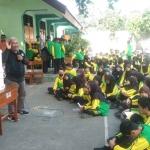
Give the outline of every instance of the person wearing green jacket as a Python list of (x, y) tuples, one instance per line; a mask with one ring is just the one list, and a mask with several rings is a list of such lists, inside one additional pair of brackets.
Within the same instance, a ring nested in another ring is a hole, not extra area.
[(58, 38), (54, 38), (54, 49), (52, 49), (52, 54), (54, 61), (54, 72), (56, 75), (61, 67), (61, 46), (60, 46)]
[(73, 62), (73, 67), (76, 68), (76, 64), (78, 61), (79, 64), (79, 68), (83, 67), (82, 66), (83, 61), (83, 57), (79, 51), (77, 49), (74, 53), (72, 58)]
[(49, 67), (53, 68), (54, 64), (53, 66), (54, 63), (52, 62), (54, 62), (52, 54), (52, 49), (54, 49), (54, 44), (51, 40), (51, 38), (48, 34), (46, 42), (46, 46), (50, 55), (49, 54), (49, 58), (48, 63)]
[(26, 50), (26, 54), (30, 61), (33, 61), (35, 55), (29, 44), (26, 44), (27, 49)]
[(131, 63), (132, 50), (132, 44), (131, 46), (130, 41), (127, 41), (127, 45), (128, 43), (127, 47), (126, 54), (128, 58), (128, 59)]

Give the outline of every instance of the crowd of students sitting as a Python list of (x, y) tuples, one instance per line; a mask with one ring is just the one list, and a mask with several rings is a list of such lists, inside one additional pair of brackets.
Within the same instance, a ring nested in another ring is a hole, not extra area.
[[(79, 69), (72, 68), (72, 65), (68, 63), (65, 70), (61, 69), (59, 71), (59, 75), (56, 79), (53, 87), (49, 87), (48, 90), (50, 94), (54, 94), (56, 98), (60, 101), (64, 99), (68, 99), (72, 103), (80, 103), (79, 107), (81, 111), (81, 117), (84, 118), (92, 116), (107, 116), (109, 113), (109, 109), (119, 109), (115, 114), (115, 116), (121, 119), (130, 119), (133, 121), (125, 120), (120, 126), (120, 130), (122, 134), (128, 135), (132, 135), (132, 130), (138, 130), (140, 131), (138, 135), (143, 134), (142, 140), (134, 143), (129, 143), (132, 145), (125, 145), (133, 149), (138, 150), (142, 150), (149, 147), (150, 143), (150, 128), (146, 129), (149, 135), (146, 136), (146, 134), (143, 128), (147, 128), (142, 126), (140, 127), (135, 124), (140, 123), (145, 124), (143, 123), (149, 124), (150, 117), (146, 113), (145, 109), (150, 112), (150, 79), (149, 75), (150, 71), (149, 66), (150, 60), (148, 55), (138, 54), (134, 52), (131, 60), (128, 60), (123, 53), (116, 52), (116, 55), (114, 54), (109, 55), (101, 53), (95, 57), (90, 58), (86, 57), (83, 62)], [(104, 147), (104, 149), (113, 149), (118, 150), (127, 149), (121, 147), (120, 143), (126, 139), (119, 134), (114, 135), (114, 137), (108, 141), (110, 147)], [(139, 107), (141, 108), (144, 114), (140, 114)], [(120, 141), (118, 137), (122, 137)]]

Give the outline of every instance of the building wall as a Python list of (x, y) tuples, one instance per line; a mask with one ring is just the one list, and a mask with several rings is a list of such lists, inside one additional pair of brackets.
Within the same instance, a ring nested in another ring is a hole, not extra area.
[[(62, 17), (62, 16), (57, 10), (43, 2), (42, 0), (0, 0), (0, 32), (2, 29), (2, 31), (8, 38), (12, 36), (17, 37), (19, 41), (20, 46), (21, 46), (21, 42), (25, 43), (24, 42), (23, 40), (24, 38), (23, 34), (24, 30), (23, 31), (22, 17), (23, 13), (27, 10), (37, 10), (46, 9), (47, 11), (47, 12), (56, 14), (57, 16)], [(34, 33), (35, 31), (34, 36), (36, 36), (36, 30), (34, 27)], [(35, 28), (35, 18), (34, 20), (34, 26)], [(34, 16), (33, 13), (32, 15)]]

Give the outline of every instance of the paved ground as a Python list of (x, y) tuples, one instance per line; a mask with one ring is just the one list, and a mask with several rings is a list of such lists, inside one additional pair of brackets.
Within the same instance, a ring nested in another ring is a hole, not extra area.
[[(77, 104), (71, 104), (67, 101), (58, 101), (52, 96), (47, 93), (47, 87), (51, 86), (54, 84), (49, 82), (42, 84), (36, 84), (32, 86), (28, 85), (26, 86), (27, 92), (26, 102), (31, 111), (34, 115), (30, 114), (29, 116), (19, 116), (19, 122), (17, 123), (11, 122), (7, 120), (7, 119), (3, 121), (3, 136), (0, 136), (0, 149), (3, 150), (63, 150), (93, 150), (94, 147), (99, 147), (103, 146), (105, 142), (105, 138), (107, 137), (107, 125), (108, 127), (108, 135), (111, 136), (117, 132), (119, 127), (119, 121), (113, 115), (116, 110), (110, 110), (109, 116), (105, 118), (103, 117), (96, 117), (85, 119), (81, 119), (79, 114), (74, 113), (73, 109), (77, 108)], [(53, 118), (49, 121), (42, 121), (42, 117), (36, 117), (33, 115), (42, 116), (58, 116), (62, 115), (62, 112), (58, 110), (48, 110), (51, 109), (59, 109), (63, 111), (64, 115), (58, 118)], [(48, 108), (46, 109), (34, 110), (34, 108)], [(6, 107), (3, 111), (7, 111)]]

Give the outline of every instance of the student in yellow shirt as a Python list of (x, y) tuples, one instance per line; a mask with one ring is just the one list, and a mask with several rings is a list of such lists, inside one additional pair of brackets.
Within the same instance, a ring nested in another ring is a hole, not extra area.
[(135, 123), (128, 120), (123, 120), (120, 125), (120, 130), (122, 134), (128, 137), (134, 138), (135, 139), (131, 144), (131, 145), (125, 148), (122, 147), (116, 144), (116, 140), (118, 139), (114, 138), (113, 139), (109, 141), (109, 145), (111, 149), (116, 150), (146, 150), (150, 149), (150, 126), (144, 124), (142, 125), (135, 124)]
[(48, 88), (49, 94), (54, 94), (56, 98), (60, 101), (64, 100), (62, 99), (63, 87), (63, 79), (64, 71), (60, 69), (59, 71), (59, 75), (60, 76), (56, 77), (53, 88), (51, 87)]
[[(42, 61), (42, 60), (41, 56), (38, 52), (35, 58), (34, 56), (34, 61)], [(41, 69), (41, 67), (42, 66), (38, 65), (33, 66), (37, 69)]]
[(65, 65), (66, 67), (65, 73), (69, 73), (70, 75), (71, 80), (74, 76), (77, 76), (76, 70), (71, 67), (73, 66), (69, 63), (68, 63)]
[(86, 76), (87, 82), (90, 78), (91, 74), (89, 68), (90, 67), (86, 67), (84, 70), (85, 78)]
[[(83, 88), (84, 86), (82, 82), (81, 83), (81, 78), (79, 76), (75, 76), (75, 78), (74, 76), (72, 80), (74, 84), (71, 86), (69, 91), (70, 93), (68, 94), (68, 98), (72, 99), (71, 100), (70, 102), (74, 102), (75, 103), (79, 102), (80, 103), (84, 103), (83, 100), (84, 102), (83, 95)], [(71, 93), (71, 89), (73, 92)], [(73, 88), (75, 89), (72, 89)]]

